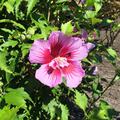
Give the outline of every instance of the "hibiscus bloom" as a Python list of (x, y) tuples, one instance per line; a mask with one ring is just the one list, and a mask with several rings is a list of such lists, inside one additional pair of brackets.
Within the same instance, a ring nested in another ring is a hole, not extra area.
[(58, 31), (56, 32), (52, 32), (49, 37), (48, 41), (40, 40), (35, 40), (30, 50), (29, 57), (29, 61), (32, 63), (36, 63), (41, 64), (41, 66), (40, 68), (36, 70), (35, 77), (42, 83), (50, 87), (54, 87), (62, 83), (62, 78), (63, 76), (66, 80), (66, 85), (71, 88), (75, 88), (76, 87), (81, 83), (82, 79), (85, 75), (85, 72), (82, 67), (80, 61), (85, 58), (87, 57), (89, 51), (93, 45), (94, 44), (87, 44), (79, 38), (77, 37), (72, 37), (64, 35), (62, 32)]

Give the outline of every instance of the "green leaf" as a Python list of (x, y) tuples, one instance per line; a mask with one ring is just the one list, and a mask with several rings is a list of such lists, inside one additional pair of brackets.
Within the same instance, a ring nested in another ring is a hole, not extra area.
[(10, 29), (4, 28), (0, 28), (1, 30), (10, 34), (14, 34), (13, 33)]
[(20, 3), (21, 5), (22, 0), (16, 0), (15, 6), (15, 10), (16, 18), (20, 17), (19, 16), (18, 14)]
[(33, 27), (29, 27), (27, 30), (27, 34), (32, 35), (34, 35), (37, 28), (35, 27), (37, 26), (31, 26)]
[(31, 44), (25, 43), (21, 45), (22, 57), (23, 58), (27, 55), (31, 46)]
[(25, 30), (25, 27), (21, 24), (9, 19), (2, 19), (1, 21), (0, 19), (0, 23), (11, 23), (16, 26), (24, 30)]
[(8, 1), (4, 3), (4, 5), (6, 8), (8, 13), (12, 13), (10, 12), (14, 13), (14, 8), (15, 0), (8, 0)]
[(58, 105), (56, 101), (54, 100), (56, 99), (52, 99), (49, 103), (48, 105), (44, 105), (42, 106), (44, 110), (50, 114), (50, 120), (54, 120), (53, 119), (55, 116), (56, 112), (56, 108)]
[(69, 112), (68, 108), (66, 108), (68, 107), (62, 104), (60, 104), (61, 110), (62, 111), (61, 116), (61, 120), (68, 120)]
[(1, 70), (5, 70), (4, 71), (9, 73), (13, 73), (8, 67), (6, 63), (7, 63), (6, 57), (7, 55), (7, 51), (4, 51), (0, 52), (0, 66)]
[(118, 57), (117, 56), (117, 55), (116, 51), (111, 48), (108, 48), (107, 51), (111, 57), (112, 56), (114, 58)]
[(5, 0), (1, 0), (0, 3), (0, 12), (3, 8)]
[(92, 24), (94, 25), (98, 23), (101, 23), (102, 21), (102, 19), (96, 18), (92, 18)]
[(94, 4), (95, 8), (96, 13), (97, 12), (101, 9), (102, 5), (102, 1), (100, 0), (95, 0)]
[(30, 100), (32, 103), (32, 101), (28, 93), (24, 91), (24, 88), (20, 88), (14, 89), (10, 88), (6, 90), (9, 92), (5, 94), (4, 97), (7, 104), (12, 105), (10, 104), (15, 105), (19, 107), (26, 108), (26, 101), (24, 100)]
[[(17, 60), (19, 52), (16, 50), (12, 51), (11, 52), (12, 56), (11, 57), (9, 60), (9, 67), (8, 67), (11, 71), (15, 72), (15, 68), (17, 63)], [(8, 83), (15, 77), (11, 74), (6, 72), (6, 79)]]
[(120, 81), (120, 76), (118, 75), (116, 76), (114, 81)]
[(70, 21), (66, 23), (61, 25), (61, 29), (63, 33), (68, 34), (68, 35), (72, 33), (74, 28), (71, 23), (71, 21)]
[(34, 34), (36, 35), (32, 35), (31, 40), (35, 40), (39, 39), (44, 38), (44, 35), (42, 34)]
[(0, 109), (0, 120), (16, 120), (17, 118), (17, 113), (19, 109), (18, 107), (14, 108), (11, 108), (11, 109), (7, 106), (6, 106), (2, 109)]
[(88, 18), (86, 19), (90, 18), (94, 18), (96, 16), (96, 12), (95, 11), (87, 10), (85, 16), (85, 18)]
[(96, 0), (86, 0), (87, 7), (88, 6), (93, 6), (95, 1)]
[(75, 102), (85, 113), (86, 107), (87, 109), (88, 100), (87, 96), (85, 94), (81, 93), (80, 92), (76, 90), (75, 93)]
[(32, 21), (36, 26), (36, 28), (40, 29), (41, 33), (40, 34), (38, 33), (34, 35), (33, 34), (31, 39), (34, 40), (32, 39), (36, 40), (33, 38), (42, 38), (46, 40), (47, 39), (49, 34), (50, 34), (51, 31), (56, 31), (57, 29), (57, 27), (53, 27), (48, 25), (48, 24), (45, 20), (41, 20), (37, 21), (33, 18), (31, 16)]
[(56, 4), (57, 3), (69, 2), (67, 1), (69, 0), (57, 0)]
[(38, 0), (28, 0), (27, 11), (27, 17), (29, 15), (32, 10), (35, 6)]
[(110, 105), (105, 101), (101, 100), (99, 106), (100, 107), (96, 107), (89, 113), (88, 118), (88, 120), (113, 120), (113, 118), (115, 114), (114, 108), (113, 110)]
[(3, 43), (0, 47), (11, 47), (9, 46), (14, 47), (18, 44), (18, 41), (12, 40), (8, 40), (7, 42)]

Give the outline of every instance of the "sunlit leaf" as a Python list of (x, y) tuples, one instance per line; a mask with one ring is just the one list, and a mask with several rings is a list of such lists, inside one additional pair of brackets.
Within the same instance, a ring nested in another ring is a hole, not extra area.
[(68, 107), (62, 104), (60, 105), (61, 107), (61, 112), (62, 110), (61, 116), (61, 120), (68, 120), (69, 112), (68, 108), (66, 108)]
[(15, 105), (19, 107), (25, 108), (26, 106), (26, 100), (28, 100), (32, 101), (28, 93), (24, 91), (24, 88), (20, 88), (14, 89), (10, 88), (6, 90), (9, 92), (5, 94), (4, 97), (7, 104), (12, 105), (10, 104)]
[(88, 116), (88, 120), (113, 120), (113, 117), (115, 113), (114, 109), (112, 109), (110, 105), (106, 102), (102, 100), (101, 99), (99, 106), (100, 107), (96, 107), (93, 109), (94, 110), (90, 112)]
[(96, 16), (96, 12), (95, 11), (87, 10), (85, 16), (86, 19), (90, 18), (94, 18)]
[(9, 46), (14, 47), (18, 44), (18, 41), (12, 40), (8, 40), (7, 42), (3, 43), (0, 47), (11, 47)]
[[(9, 67), (8, 67), (11, 71), (15, 72), (15, 68), (17, 63), (17, 60), (19, 52), (17, 50), (15, 51), (11, 51), (12, 56), (9, 60)], [(15, 77), (11, 74), (6, 72), (6, 79), (8, 83)]]
[(57, 4), (58, 3), (68, 2), (70, 0), (57, 0)]
[(31, 46), (31, 44), (27, 43), (21, 45), (22, 57), (23, 58), (27, 55)]
[(2, 109), (0, 109), (0, 120), (17, 120), (17, 113), (19, 109), (18, 107), (14, 108), (11, 108), (11, 109), (7, 106), (6, 106)]
[(117, 54), (115, 50), (111, 48), (108, 48), (107, 51), (111, 57), (112, 56), (114, 58), (118, 57), (117, 56)]
[(8, 19), (2, 19), (1, 18), (0, 23), (11, 23), (16, 26), (24, 30), (25, 30), (25, 28), (22, 24), (18, 23), (15, 21)]
[(1, 30), (10, 34), (14, 33), (12, 31), (12, 30), (5, 28), (0, 28)]
[(27, 15), (29, 15), (32, 10), (35, 6), (38, 0), (28, 0), (27, 11)]
[(19, 16), (18, 11), (19, 11), (19, 7), (22, 1), (23, 0), (16, 0), (15, 5), (15, 10), (16, 18), (20, 17)]
[(71, 23), (71, 21), (70, 21), (66, 23), (61, 25), (61, 29), (63, 33), (68, 34), (72, 33), (73, 32), (73, 28), (74, 28)]
[(54, 99), (50, 101), (48, 105), (43, 105), (43, 109), (49, 113), (50, 113), (50, 116), (51, 120), (55, 117), (56, 109), (56, 108), (58, 105), (56, 101), (54, 100), (56, 99)]
[(75, 93), (75, 102), (85, 113), (86, 107), (87, 109), (88, 100), (87, 96), (85, 94), (81, 93), (76, 90)]
[(101, 9), (102, 5), (102, 1), (100, 0), (95, 0), (94, 4), (96, 12), (97, 12)]

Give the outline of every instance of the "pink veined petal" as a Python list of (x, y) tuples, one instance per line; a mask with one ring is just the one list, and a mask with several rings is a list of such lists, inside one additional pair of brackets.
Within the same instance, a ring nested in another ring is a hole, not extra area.
[(62, 46), (62, 43), (59, 38), (60, 32), (58, 31), (56, 32), (52, 32), (49, 37), (49, 41), (51, 49), (51, 55), (54, 57), (58, 56), (60, 50)]
[(58, 31), (57, 32), (53, 32), (50, 34), (49, 41), (51, 48), (51, 54), (54, 58), (55, 57), (59, 56), (60, 52), (60, 51), (63, 47), (64, 46), (69, 45), (67, 44), (71, 44), (70, 41), (71, 43), (70, 39), (71, 37), (64, 35), (62, 32)]
[(87, 57), (89, 51), (84, 41), (83, 42), (80, 38), (76, 37), (71, 37), (70, 41), (71, 40), (72, 41), (71, 44), (67, 45), (61, 49), (61, 51), (60, 55), (64, 57), (66, 57), (70, 60), (81, 60)]
[(88, 56), (88, 52), (89, 52), (86, 46), (87, 45), (85, 45), (81, 46), (79, 49), (74, 50), (71, 52), (71, 56), (70, 59), (73, 60), (81, 60), (87, 57)]
[(49, 42), (52, 48), (53, 47), (59, 42), (59, 37), (60, 31), (55, 31), (57, 32), (52, 32), (49, 37)]
[(36, 74), (35, 75), (36, 79), (37, 79), (42, 83), (45, 85), (49, 86), (50, 87), (54, 87), (61, 83), (62, 82), (61, 78), (61, 74), (60, 70), (56, 69), (55, 70), (48, 66), (48, 64), (46, 64), (42, 65), (37, 71), (36, 69)]
[(32, 63), (44, 63), (42, 64), (49, 63), (51, 61), (52, 57), (50, 54), (50, 46), (48, 42), (43, 40), (36, 40), (33, 44), (30, 50), (29, 57), (29, 61)]
[(75, 88), (81, 83), (82, 79), (85, 75), (85, 71), (82, 69), (81, 65), (77, 62), (72, 62), (68, 67), (64, 67), (62, 70), (64, 77), (66, 78), (67, 86), (71, 88)]

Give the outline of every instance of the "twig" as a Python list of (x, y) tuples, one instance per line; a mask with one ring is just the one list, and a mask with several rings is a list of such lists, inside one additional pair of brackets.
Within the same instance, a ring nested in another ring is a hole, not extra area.
[(103, 95), (109, 88), (113, 83), (117, 75), (116, 73), (113, 78), (108, 85), (103, 91), (100, 96), (91, 103), (89, 108), (87, 112), (87, 114), (90, 112), (91, 108)]

